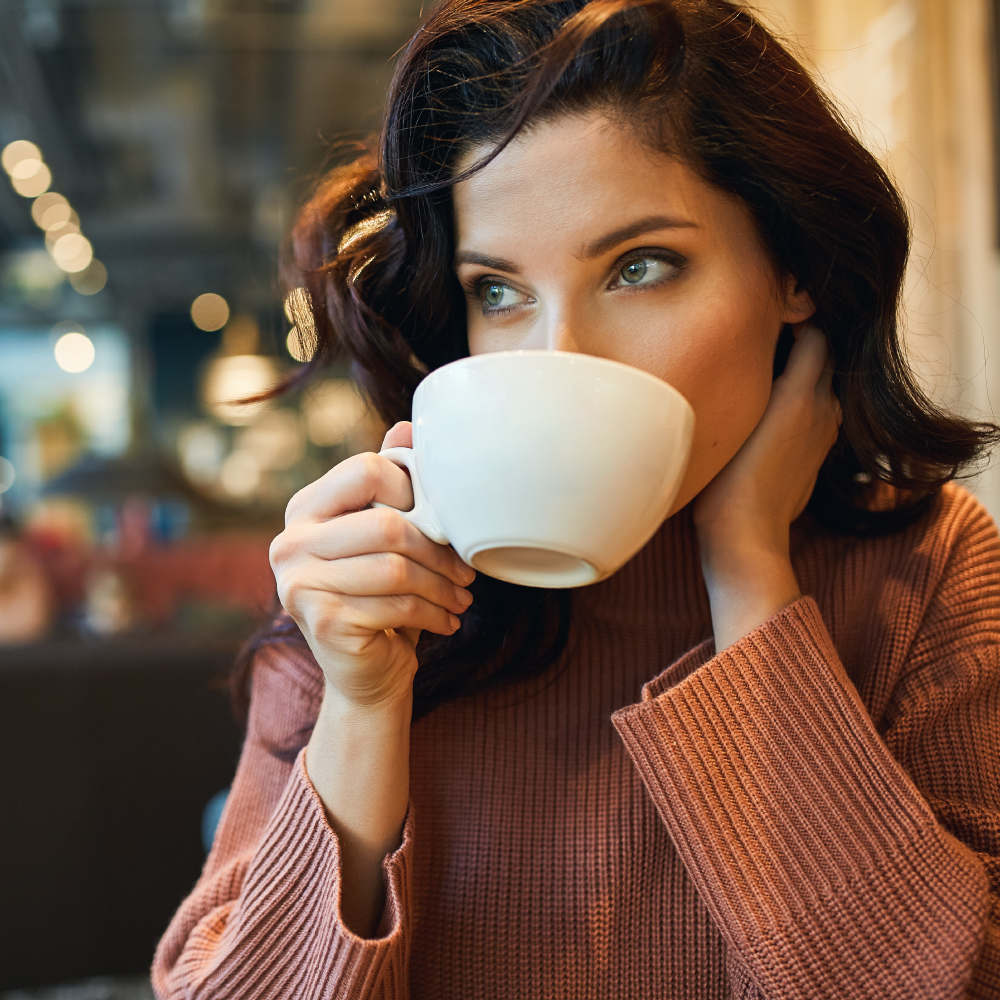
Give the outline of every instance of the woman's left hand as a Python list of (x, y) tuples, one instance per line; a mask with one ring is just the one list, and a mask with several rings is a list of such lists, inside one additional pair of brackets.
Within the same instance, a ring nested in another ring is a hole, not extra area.
[(829, 361), (827, 339), (817, 328), (806, 323), (795, 326), (795, 343), (784, 372), (774, 381), (769, 403), (758, 425), (736, 455), (694, 500), (694, 521), (699, 539), (703, 571), (710, 597), (717, 651), (733, 643), (801, 596), (789, 557), (789, 527), (807, 505), (824, 459), (837, 438), (841, 417), (840, 405), (832, 391), (832, 367)]

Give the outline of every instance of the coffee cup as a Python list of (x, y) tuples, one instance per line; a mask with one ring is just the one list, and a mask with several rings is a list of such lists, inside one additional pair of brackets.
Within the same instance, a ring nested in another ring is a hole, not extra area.
[(413, 448), (387, 448), (381, 455), (409, 471), (415, 500), (413, 509), (400, 513), (434, 541), (451, 544), (460, 557), (477, 571), (516, 584), (560, 589), (591, 584), (610, 576), (644, 546), (666, 518), (686, 469), (694, 423), (693, 410), (680, 392), (653, 375), (618, 362), (579, 353), (528, 350), (481, 354), (450, 363), (430, 373), (418, 386), (413, 401)]

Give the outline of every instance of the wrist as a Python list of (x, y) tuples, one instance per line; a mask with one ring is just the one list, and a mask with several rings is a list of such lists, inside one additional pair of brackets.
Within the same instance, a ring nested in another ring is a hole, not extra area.
[(701, 547), (703, 576), (709, 595), (716, 649), (720, 651), (735, 643), (801, 597), (799, 585), (786, 548), (757, 544), (739, 546), (709, 545)]
[(306, 770), (338, 832), (348, 834), (354, 841), (384, 852), (385, 843), (398, 838), (408, 799), (409, 749), (412, 697), (399, 703), (357, 706), (345, 699), (328, 684), (313, 732), (306, 749)]
[(410, 719), (413, 701), (412, 683), (404, 686), (397, 692), (386, 691), (375, 698), (368, 698), (362, 701), (344, 694), (342, 689), (325, 678), (322, 705), (322, 713), (341, 724), (354, 725), (362, 725), (383, 724), (402, 717)]

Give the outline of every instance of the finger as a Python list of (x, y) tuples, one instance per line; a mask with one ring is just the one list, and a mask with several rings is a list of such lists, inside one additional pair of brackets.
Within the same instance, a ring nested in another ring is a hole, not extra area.
[(817, 397), (823, 397), (832, 393), (833, 369), (831, 365), (827, 364), (824, 368), (817, 383)]
[(463, 561), (451, 547), (433, 542), (398, 512), (387, 508), (378, 508), (345, 514), (333, 520), (296, 522), (274, 540), (271, 554), (273, 562), (287, 562), (306, 553), (326, 561), (384, 552), (394, 552), (412, 559), (431, 571), (446, 576), (455, 585), (468, 586), (475, 578), (475, 571)]
[(296, 493), (286, 508), (286, 524), (299, 519), (329, 519), (350, 511), (361, 510), (374, 501), (385, 503), (400, 510), (411, 510), (414, 502), (412, 489), (408, 475), (391, 461), (369, 452), (353, 456), (340, 463), (320, 478)]
[(788, 383), (792, 383), (802, 386), (816, 384), (824, 371), (829, 351), (826, 337), (817, 327), (805, 323), (796, 325), (793, 329), (795, 340), (782, 377)]
[(473, 601), (469, 591), (454, 584), (446, 577), (431, 571), (401, 554), (383, 552), (326, 562), (317, 560), (303, 572), (303, 580), (307, 587), (353, 596), (395, 596), (411, 594), (419, 596), (456, 614), (464, 612)]
[(336, 614), (328, 617), (314, 634), (338, 647), (344, 645), (345, 633), (374, 632), (390, 629), (398, 631), (403, 630), (429, 631), (443, 635), (451, 635), (461, 626), (460, 619), (444, 608), (417, 595), (409, 594), (377, 597), (365, 596), (338, 595), (335, 602)]
[(408, 421), (401, 421), (392, 426), (386, 434), (383, 442), (382, 449), (383, 450), (393, 447), (412, 447), (412, 423)]

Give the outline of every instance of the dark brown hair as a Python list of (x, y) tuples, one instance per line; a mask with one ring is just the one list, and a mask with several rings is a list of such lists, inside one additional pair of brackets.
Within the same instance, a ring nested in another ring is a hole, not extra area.
[[(459, 158), (475, 146), (500, 151), (520, 129), (552, 116), (599, 109), (637, 131), (649, 145), (679, 158), (707, 181), (740, 199), (749, 210), (779, 274), (795, 276), (817, 305), (814, 320), (828, 336), (836, 362), (834, 386), (844, 412), (840, 437), (825, 463), (809, 508), (824, 529), (858, 535), (894, 532), (923, 514), (939, 487), (984, 454), (1000, 435), (996, 426), (963, 420), (937, 409), (918, 388), (905, 358), (898, 330), (901, 291), (909, 247), (909, 226), (904, 204), (889, 178), (802, 67), (747, 8), (721, 0), (443, 0), (428, 13), (399, 59), (389, 90), (380, 137), (326, 177), (301, 212), (292, 235), (288, 279), (310, 293), (315, 326), (315, 355), (294, 380), (305, 380), (336, 356), (345, 356), (377, 410), (389, 422), (408, 418), (414, 390), (426, 372), (468, 354), (464, 301), (453, 271), (453, 225), (450, 192)], [(415, 715), (461, 693), (545, 670), (560, 656), (567, 636), (569, 595), (514, 587), (481, 576), (461, 630), (449, 639), (427, 638), (415, 682)], [(869, 493), (879, 481), (896, 487), (898, 502), (890, 509), (874, 509)], [(788, 349), (787, 330), (778, 353)]]

